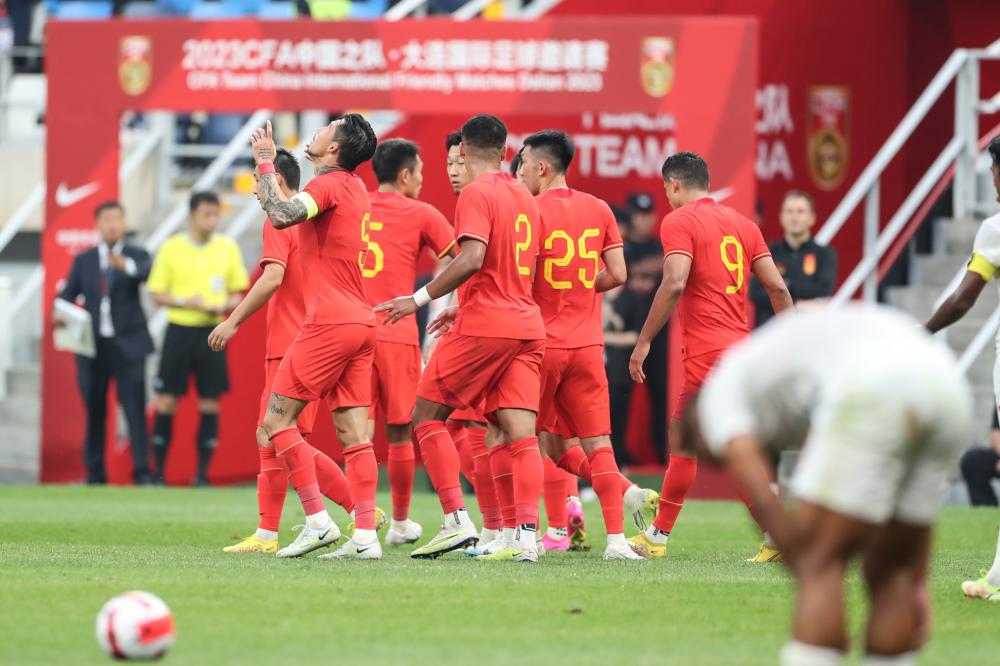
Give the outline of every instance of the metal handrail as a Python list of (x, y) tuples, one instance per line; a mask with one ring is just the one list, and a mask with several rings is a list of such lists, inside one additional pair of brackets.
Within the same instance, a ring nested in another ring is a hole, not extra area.
[(967, 372), (971, 367), (973, 363), (983, 351), (990, 340), (995, 339), (997, 329), (1000, 328), (1000, 305), (998, 305), (976, 334), (973, 339), (960, 357), (958, 363), (963, 372)]
[[(270, 110), (262, 109), (254, 112), (191, 187), (192, 192), (211, 188), (230, 165), (245, 149), (249, 137), (252, 131), (262, 126), (271, 114)], [(180, 200), (146, 242), (146, 249), (152, 254), (170, 236), (176, 232), (188, 214), (188, 203)]]
[(44, 201), (46, 190), (44, 182), (35, 186), (29, 195), (8, 219), (8, 221), (0, 230), (0, 252), (2, 252), (13, 238), (20, 230), (26, 221), (31, 215)]
[(923, 201), (961, 152), (963, 143), (958, 137), (954, 137), (936, 159), (930, 168), (918, 182), (878, 237), (873, 254), (866, 253), (839, 289), (833, 299), (833, 304), (841, 304), (850, 299), (867, 278), (878, 268), (879, 261)]
[(969, 57), (969, 50), (959, 49), (952, 54), (874, 157), (816, 235), (816, 242), (825, 245), (829, 244), (868, 193), (876, 184), (891, 161), (898, 153), (917, 127), (954, 79)]

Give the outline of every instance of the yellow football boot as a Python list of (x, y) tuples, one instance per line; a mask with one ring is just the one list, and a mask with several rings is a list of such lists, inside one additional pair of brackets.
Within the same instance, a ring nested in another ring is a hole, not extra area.
[[(387, 516), (384, 510), (376, 506), (375, 509), (375, 530), (381, 532), (388, 522)], [(348, 524), (346, 528), (346, 533), (353, 534), (355, 527), (355, 521), (352, 519)]]
[(648, 559), (660, 559), (666, 557), (667, 551), (667, 543), (660, 544), (652, 542), (647, 536), (645, 532), (640, 533), (627, 539), (629, 545), (636, 554)]
[(261, 540), (255, 534), (247, 537), (238, 543), (223, 548), (223, 553), (250, 553), (275, 554), (278, 549), (278, 539), (266, 540)]
[(769, 545), (765, 542), (762, 542), (756, 556), (745, 561), (749, 563), (781, 563), (784, 561), (781, 552), (776, 548)]

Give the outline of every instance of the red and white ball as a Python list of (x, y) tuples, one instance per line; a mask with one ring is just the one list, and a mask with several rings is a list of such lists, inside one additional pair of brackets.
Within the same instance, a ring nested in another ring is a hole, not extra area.
[(175, 630), (173, 618), (169, 608), (160, 598), (150, 593), (141, 591), (130, 591), (112, 598), (100, 610), (96, 623), (96, 638), (103, 650), (115, 659), (147, 660), (160, 658), (174, 642)]

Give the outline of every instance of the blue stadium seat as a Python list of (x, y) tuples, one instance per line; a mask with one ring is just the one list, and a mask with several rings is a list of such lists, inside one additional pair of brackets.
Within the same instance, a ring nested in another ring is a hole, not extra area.
[(109, 18), (112, 14), (112, 2), (103, 0), (68, 0), (57, 3), (56, 10), (54, 16), (59, 19), (102, 19)]
[(286, 0), (270, 0), (262, 3), (257, 14), (258, 18), (268, 20), (281, 20), (293, 18), (297, 16), (293, 2)]
[(368, 19), (381, 18), (385, 13), (387, 9), (387, 0), (366, 0), (360, 1), (356, 0), (352, 0), (350, 15), (351, 19)]
[(156, 3), (160, 13), (164, 15), (189, 15), (196, 4), (196, 0), (157, 0)]
[(156, 2), (142, 2), (130, 2), (126, 3), (122, 12), (122, 17), (141, 19), (163, 16)]
[(211, 114), (202, 129), (202, 134), (201, 139), (202, 143), (210, 145), (225, 145), (230, 141), (246, 121), (249, 116), (238, 114)]
[(209, 0), (196, 3), (190, 13), (190, 18), (195, 19), (212, 19), (241, 18), (257, 11), (255, 6), (251, 11), (250, 3), (243, 0)]

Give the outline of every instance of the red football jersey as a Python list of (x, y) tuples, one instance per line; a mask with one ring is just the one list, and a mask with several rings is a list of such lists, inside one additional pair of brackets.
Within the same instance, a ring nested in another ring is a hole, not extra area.
[[(373, 192), (369, 194), (371, 202), (371, 215), (368, 227), (368, 253), (362, 271), (369, 303), (373, 306), (411, 292), (415, 287), (416, 269), (421, 251), (428, 248), (440, 258), (446, 255), (454, 244), (454, 229), (444, 216), (432, 206), (394, 192)], [(381, 325), (387, 313), (380, 313), (378, 332), (380, 340), (417, 345), (419, 340), (415, 317), (407, 317), (393, 325)]]
[(536, 197), (545, 237), (540, 241), (538, 263), (533, 292), (534, 298), (540, 308), (547, 335), (547, 348), (577, 348), (603, 344), (602, 295), (594, 290), (596, 276), (601, 269), (601, 257), (605, 251), (623, 245), (613, 213), (605, 202), (591, 195), (571, 189), (551, 189)]
[(357, 323), (375, 326), (375, 316), (366, 296), (361, 273), (361, 265), (365, 260), (368, 244), (362, 239), (366, 236), (371, 204), (364, 183), (357, 175), (338, 169), (313, 178), (303, 190), (315, 201), (319, 213), (313, 218), (301, 224), (298, 240), (305, 286), (307, 311), (305, 322), (315, 324), (340, 324)]
[(281, 230), (275, 229), (267, 219), (263, 227), (263, 250), (259, 264), (262, 268), (271, 263), (281, 264), (285, 270), (282, 282), (268, 302), (266, 340), (266, 359), (282, 358), (301, 328), (305, 317), (306, 306), (305, 302), (303, 273), (300, 259), (298, 255), (298, 242), (299, 226), (294, 226)]
[(678, 253), (692, 257), (692, 266), (679, 306), (678, 314), (684, 328), (683, 355), (688, 357), (727, 348), (750, 332), (750, 326), (746, 315), (749, 279), (753, 262), (770, 254), (760, 230), (755, 224), (733, 209), (710, 198), (704, 198), (689, 203), (665, 216), (660, 229), (665, 258)]
[(488, 244), (481, 269), (468, 280), (460, 294), (460, 306), (455, 328), (458, 333), (471, 336), (528, 340), (542, 340), (546, 336), (539, 309), (532, 296), (532, 277), (538, 252), (539, 218), (537, 204), (527, 189), (506, 173), (491, 173), (481, 175), (461, 191), (456, 210), (456, 237), (460, 243), (465, 236)]

